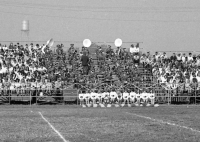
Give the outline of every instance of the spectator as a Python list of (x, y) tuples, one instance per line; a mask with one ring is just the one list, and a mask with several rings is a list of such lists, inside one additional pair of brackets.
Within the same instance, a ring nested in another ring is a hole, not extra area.
[(173, 53), (173, 54), (170, 58), (171, 61), (176, 61), (177, 59), (177, 57), (175, 53)]
[(82, 66), (83, 66), (83, 70), (84, 74), (86, 74), (87, 76), (89, 69), (89, 58), (90, 57), (86, 56), (86, 52), (83, 52), (83, 54), (81, 58)]
[(190, 63), (194, 60), (192, 56), (192, 53), (189, 53), (189, 55), (187, 59), (188, 62)]

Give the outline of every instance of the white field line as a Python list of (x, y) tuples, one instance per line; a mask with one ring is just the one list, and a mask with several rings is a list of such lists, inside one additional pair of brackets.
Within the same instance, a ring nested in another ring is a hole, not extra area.
[(138, 117), (150, 120), (161, 124), (167, 124), (173, 126), (174, 126), (185, 129), (190, 130), (193, 132), (195, 132), (200, 133), (200, 131), (186, 126), (176, 125), (178, 124), (168, 122), (166, 121), (161, 120), (152, 118), (151, 117), (147, 117), (142, 115), (139, 115), (134, 113), (124, 112), (131, 115), (134, 115)]
[(167, 107), (165, 106), (170, 107), (188, 107), (186, 106), (191, 107), (200, 107), (200, 105), (198, 104), (184, 104), (180, 105), (172, 104), (167, 105), (169, 104), (159, 104), (159, 107)]
[(56, 130), (54, 126), (43, 116), (41, 112), (38, 112), (44, 121), (46, 121), (50, 127), (54, 130), (54, 133), (55, 131), (58, 135), (63, 141), (64, 142), (70, 142), (66, 140), (58, 130)]

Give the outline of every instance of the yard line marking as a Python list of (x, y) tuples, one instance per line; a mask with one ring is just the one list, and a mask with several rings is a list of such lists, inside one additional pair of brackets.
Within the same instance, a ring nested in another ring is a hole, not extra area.
[(168, 124), (169, 125), (178, 127), (190, 130), (194, 132), (196, 132), (200, 133), (200, 131), (186, 126), (176, 125), (178, 124), (168, 122), (166, 121), (161, 120), (152, 118), (151, 117), (147, 117), (142, 115), (140, 115), (133, 113), (125, 112), (125, 113), (137, 116), (138, 117), (139, 117), (151, 120), (152, 121), (158, 122), (159, 123)]
[(41, 112), (38, 112), (44, 121), (46, 121), (50, 127), (54, 130), (63, 141), (64, 142), (70, 142), (66, 140), (61, 134), (58, 130), (56, 130), (54, 126), (43, 116)]

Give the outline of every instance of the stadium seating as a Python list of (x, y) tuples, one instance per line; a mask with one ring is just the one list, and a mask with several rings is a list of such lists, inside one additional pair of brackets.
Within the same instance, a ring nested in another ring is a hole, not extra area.
[[(91, 48), (80, 51), (72, 46), (67, 52), (62, 49), (62, 46), (58, 45), (56, 50), (52, 50), (48, 47), (43, 54), (39, 45), (35, 46), (31, 45), (26, 47), (19, 44), (18, 45), (10, 46), (6, 49), (1, 48), (0, 53), (0, 85), (2, 89), (0, 99), (2, 102), (17, 101), (29, 101), (32, 99), (33, 91), (37, 89), (37, 102), (58, 102), (72, 100), (76, 100), (78, 96), (77, 92), (79, 90), (84, 93), (88, 90), (107, 90), (109, 91), (114, 88), (116, 90), (139, 90), (140, 95), (145, 91), (149, 93), (154, 93), (156, 97), (155, 101), (161, 103), (186, 102), (191, 99), (187, 96), (196, 96), (198, 99), (200, 82), (200, 60), (199, 56), (188, 56), (189, 60), (182, 55), (183, 60), (180, 60), (180, 55), (174, 55), (168, 58), (165, 53), (161, 54), (155, 53), (155, 55), (144, 54), (140, 52), (140, 64), (138, 65), (134, 62), (133, 55), (124, 50), (123, 51), (124, 53), (119, 54), (112, 52), (107, 52), (106, 46), (99, 50), (99, 47), (95, 45)], [(90, 58), (88, 74), (86, 76), (83, 72), (83, 68), (80, 60), (83, 52), (86, 52), (88, 57)], [(183, 87), (179, 84), (186, 84), (187, 81), (187, 87)], [(180, 97), (183, 93), (186, 97)]]

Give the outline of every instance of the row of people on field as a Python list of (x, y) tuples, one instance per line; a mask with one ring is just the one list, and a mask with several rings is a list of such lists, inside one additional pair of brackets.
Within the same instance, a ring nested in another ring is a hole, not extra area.
[(154, 104), (155, 100), (155, 94), (153, 93), (148, 93), (144, 92), (140, 94), (139, 93), (131, 92), (122, 92), (124, 93), (112, 91), (110, 92), (105, 92), (97, 93), (93, 92), (89, 93), (80, 93), (79, 95), (79, 99), (82, 105), (84, 103), (88, 104), (92, 103), (94, 104), (98, 103), (101, 104), (105, 104), (112, 103), (110, 104), (119, 103), (137, 103), (144, 102), (152, 104)]

